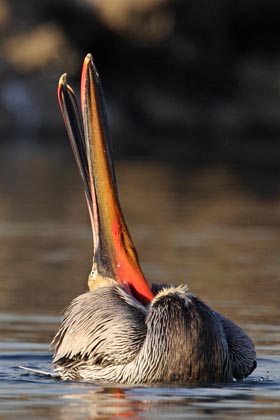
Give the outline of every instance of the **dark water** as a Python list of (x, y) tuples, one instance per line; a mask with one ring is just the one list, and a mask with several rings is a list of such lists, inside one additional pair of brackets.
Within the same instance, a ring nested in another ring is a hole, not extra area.
[(52, 359), (47, 347), (58, 326), (62, 309), (76, 296), (86, 290), (86, 282), (91, 260), (91, 239), (85, 202), (80, 183), (70, 152), (56, 149), (29, 148), (24, 146), (16, 151), (10, 149), (2, 150), (0, 172), (0, 314), (1, 332), (0, 355), (0, 419), (44, 419), (107, 419), (124, 418), (163, 419), (208, 418), (234, 419), (238, 416), (251, 419), (276, 419), (280, 418), (280, 220), (280, 198), (265, 202), (239, 186), (235, 177), (222, 168), (209, 168), (189, 173), (154, 162), (120, 162), (117, 167), (120, 195), (127, 221), (139, 252), (144, 270), (150, 280), (157, 282), (188, 283), (191, 290), (214, 308), (237, 322), (250, 334), (256, 345), (258, 357), (258, 368), (245, 382), (226, 385), (196, 386), (124, 387), (77, 383), (66, 383), (29, 373), (17, 368), (21, 365), (47, 369)]

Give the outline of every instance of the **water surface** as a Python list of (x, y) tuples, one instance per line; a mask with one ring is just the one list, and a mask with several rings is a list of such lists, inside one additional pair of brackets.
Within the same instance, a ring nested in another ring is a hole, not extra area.
[(156, 162), (142, 161), (124, 161), (117, 164), (119, 190), (126, 218), (140, 255), (143, 268), (149, 280), (156, 282), (188, 283), (191, 290), (216, 310), (231, 318), (249, 333), (256, 345), (258, 357), (258, 369), (242, 383), (216, 384), (201, 386), (176, 384), (148, 387), (109, 386), (94, 384), (64, 382), (20, 370), (19, 365), (48, 369), (52, 359), (47, 347), (59, 325), (61, 313), (73, 297), (86, 290), (86, 281), (91, 261), (91, 236), (85, 202), (79, 179), (70, 153), (54, 148), (33, 147), (31, 152), (27, 147), (15, 155), (11, 149), (2, 150), (0, 176), (0, 314), (1, 332), (0, 355), (0, 418), (15, 419), (45, 418), (62, 419), (112, 419), (119, 418), (164, 419), (211, 418), (232, 419), (238, 416), (251, 419), (280, 419), (280, 300), (279, 296), (280, 270), (280, 199), (264, 200), (241, 186), (235, 176), (222, 166), (189, 172)]

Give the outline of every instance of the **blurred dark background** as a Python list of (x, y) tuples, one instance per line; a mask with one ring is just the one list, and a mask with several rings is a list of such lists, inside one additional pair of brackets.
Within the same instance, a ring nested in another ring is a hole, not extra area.
[[(235, 174), (242, 186), (259, 195), (274, 198), (279, 192), (280, 174), (280, 2), (276, 0), (99, 0), (0, 0), (1, 61), (0, 66), (0, 107), (1, 143), (14, 146), (14, 153), (30, 150), (40, 144), (50, 144), (66, 137), (56, 97), (57, 80), (61, 73), (67, 71), (70, 83), (78, 90), (82, 62), (86, 53), (92, 53), (102, 78), (108, 108), (115, 153), (117, 157), (137, 157), (161, 160), (184, 171), (208, 165), (224, 165)], [(68, 147), (65, 141), (60, 140), (60, 147)]]
[[(56, 89), (59, 76), (67, 71), (69, 83), (79, 92), (80, 75), (84, 56), (91, 51), (101, 76), (108, 106), (120, 199), (146, 275), (151, 282), (188, 283), (193, 291), (222, 311), (223, 306), (236, 308), (254, 305), (247, 322), (253, 322), (252, 313), (265, 325), (262, 305), (267, 304), (267, 316), (273, 315), (272, 324), (279, 322), (280, 174), (280, 19), (280, 2), (276, 0), (78, 0), (0, 0), (0, 130), (0, 307), (9, 312), (56, 313), (68, 304), (71, 298), (84, 291), (92, 257), (92, 244), (84, 195), (57, 101)], [(234, 316), (247, 323), (239, 309), (233, 309)]]

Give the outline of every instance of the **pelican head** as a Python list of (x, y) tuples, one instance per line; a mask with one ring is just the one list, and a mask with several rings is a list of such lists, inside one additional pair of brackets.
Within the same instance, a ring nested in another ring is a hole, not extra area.
[(101, 285), (112, 284), (116, 282), (120, 284), (133, 294), (142, 303), (147, 304), (153, 298), (153, 294), (144, 276), (139, 264), (137, 253), (126, 225), (119, 202), (112, 156), (111, 143), (103, 94), (99, 77), (93, 62), (92, 56), (88, 54), (84, 61), (81, 82), (81, 103), (82, 119), (79, 112), (73, 89), (67, 84), (66, 73), (60, 78), (58, 88), (58, 98), (74, 154), (82, 179), (86, 195), (93, 235), (93, 264), (88, 280), (89, 289), (93, 290)]

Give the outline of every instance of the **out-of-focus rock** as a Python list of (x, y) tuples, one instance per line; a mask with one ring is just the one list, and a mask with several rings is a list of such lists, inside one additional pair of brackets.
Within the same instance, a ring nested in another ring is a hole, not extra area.
[(52, 23), (44, 23), (30, 29), (21, 33), (15, 33), (6, 39), (2, 48), (2, 56), (4, 60), (18, 71), (23, 73), (34, 72), (41, 70), (50, 65), (58, 67), (62, 65), (73, 71), (73, 62), (75, 62), (75, 51), (70, 46), (64, 34), (56, 24)]

